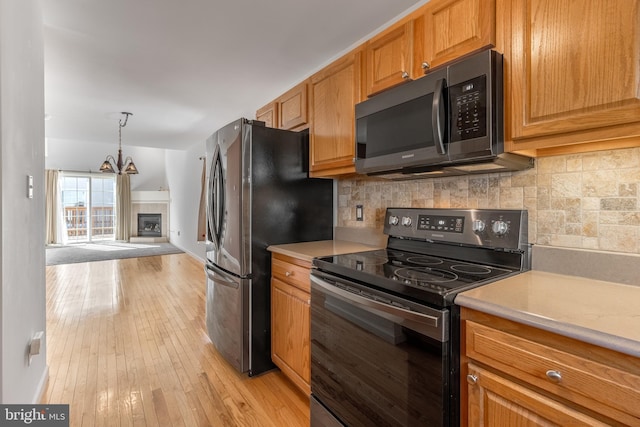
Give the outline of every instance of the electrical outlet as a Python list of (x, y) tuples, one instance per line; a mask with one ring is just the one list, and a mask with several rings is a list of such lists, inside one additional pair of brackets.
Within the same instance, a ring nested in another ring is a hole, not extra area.
[(356, 220), (359, 221), (363, 221), (363, 205), (356, 205)]
[(41, 344), (44, 337), (44, 331), (39, 331), (34, 334), (29, 344), (29, 348), (28, 357), (29, 365), (31, 365), (31, 361), (33, 356), (40, 354)]

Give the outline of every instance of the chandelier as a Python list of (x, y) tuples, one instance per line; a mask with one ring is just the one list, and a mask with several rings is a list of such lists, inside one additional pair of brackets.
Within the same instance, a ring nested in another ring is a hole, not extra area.
[(117, 160), (117, 162), (112, 155), (107, 155), (106, 159), (100, 167), (100, 172), (109, 173), (116, 173), (113, 163), (116, 165), (118, 174), (138, 174), (138, 171), (131, 157), (129, 156), (123, 161), (121, 145), (121, 129), (126, 126), (128, 118), (133, 113), (125, 112), (120, 113), (124, 115), (124, 124), (121, 118), (119, 124), (119, 146)]

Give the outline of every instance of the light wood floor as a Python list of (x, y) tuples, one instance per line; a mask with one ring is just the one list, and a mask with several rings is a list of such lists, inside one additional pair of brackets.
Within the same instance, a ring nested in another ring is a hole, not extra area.
[(42, 403), (70, 403), (71, 426), (258, 426), (309, 426), (309, 401), (277, 370), (252, 378), (239, 374), (223, 360), (207, 338), (205, 323), (205, 282), (202, 264), (187, 254), (161, 256), (54, 266), (47, 267), (47, 357), (50, 375)]

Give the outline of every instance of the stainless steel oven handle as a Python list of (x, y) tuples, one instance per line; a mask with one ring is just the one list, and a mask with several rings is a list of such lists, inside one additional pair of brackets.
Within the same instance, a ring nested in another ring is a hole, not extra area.
[(397, 317), (427, 325), (428, 327), (438, 328), (440, 319), (439, 317), (428, 315), (407, 310), (363, 297), (331, 285), (327, 284), (321, 279), (311, 275), (311, 281), (326, 291), (339, 296), (357, 305), (381, 311)]

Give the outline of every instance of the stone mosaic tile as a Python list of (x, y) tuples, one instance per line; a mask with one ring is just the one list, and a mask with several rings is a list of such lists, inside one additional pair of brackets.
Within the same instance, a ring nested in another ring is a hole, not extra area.
[[(389, 181), (364, 177), (349, 178), (338, 181), (338, 226), (351, 227), (373, 227), (382, 230), (386, 207), (484, 208), (527, 209), (529, 213), (529, 238), (531, 243), (608, 251), (640, 253), (640, 203), (639, 199), (640, 167), (640, 147), (591, 153), (539, 158), (534, 169), (519, 172), (422, 179), (407, 181)], [(355, 221), (355, 207), (358, 203), (364, 205), (365, 221)]]

